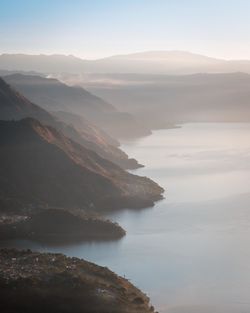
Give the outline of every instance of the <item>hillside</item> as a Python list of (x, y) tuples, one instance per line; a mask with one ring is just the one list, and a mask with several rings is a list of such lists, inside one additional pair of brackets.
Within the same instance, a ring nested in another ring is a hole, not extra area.
[(120, 168), (109, 161), (100, 157), (94, 152), (85, 148), (66, 137), (60, 132), (49, 126), (45, 126), (35, 119), (28, 118), (20, 121), (0, 121), (0, 128), (0, 196), (1, 208), (24, 207), (31, 205), (44, 205), (64, 207), (77, 207), (89, 210), (102, 211), (106, 209), (133, 208), (152, 206), (154, 202), (162, 197), (163, 189), (149, 179), (130, 174)]
[(53, 123), (53, 117), (49, 113), (30, 102), (29, 100), (15, 90), (10, 87), (4, 80), (0, 78), (0, 107), (1, 113), (0, 115), (2, 120), (22, 119), (29, 116), (40, 120), (49, 123)]
[(87, 148), (94, 151), (102, 157), (111, 161), (124, 169), (136, 169), (143, 166), (134, 159), (129, 158), (127, 154), (117, 147), (121, 146), (118, 141), (111, 137), (106, 133), (81, 116), (68, 112), (60, 111), (52, 112), (52, 116), (53, 115), (66, 124), (72, 126), (81, 136), (81, 138), (85, 138), (85, 142), (83, 144), (83, 140), (77, 142), (82, 144)]
[(119, 143), (104, 132), (83, 118), (78, 118), (77, 120), (68, 114), (60, 114), (60, 118), (56, 118), (45, 110), (31, 102), (25, 97), (9, 86), (5, 81), (0, 78), (0, 116), (2, 120), (18, 120), (27, 117), (33, 117), (45, 124), (50, 125), (61, 131), (67, 136), (85, 147), (94, 151), (104, 158), (106, 158), (125, 169), (131, 169), (138, 168), (140, 165), (133, 159), (129, 159), (127, 155), (118, 147)]
[(46, 254), (37, 252), (2, 249), (0, 252), (0, 291), (1, 297), (0, 308), (1, 312), (8, 312), (17, 313), (24, 312), (29, 313), (34, 312), (41, 313), (45, 312), (64, 313), (149, 313), (154, 312), (154, 308), (150, 306), (148, 297), (135, 287), (127, 280), (115, 274), (108, 269), (77, 258), (69, 258), (61, 254)]
[(56, 79), (50, 79), (39, 76), (12, 74), (14, 75), (5, 76), (4, 79), (25, 96), (33, 102), (48, 111), (63, 111), (76, 114), (82, 116), (104, 130), (110, 135), (115, 138), (123, 138), (136, 137), (150, 134), (150, 131), (141, 123), (135, 120), (133, 116), (127, 113), (118, 111), (111, 104), (92, 94), (81, 87), (71, 86), (62, 83)]

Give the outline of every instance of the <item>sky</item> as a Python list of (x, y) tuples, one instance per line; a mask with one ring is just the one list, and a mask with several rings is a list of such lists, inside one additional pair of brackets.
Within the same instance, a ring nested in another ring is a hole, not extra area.
[(250, 59), (250, 0), (245, 0), (0, 0), (0, 53), (57, 54), (71, 54), (83, 58), (92, 59), (105, 57), (111, 55), (151, 50), (183, 50), (220, 58), (233, 59)]

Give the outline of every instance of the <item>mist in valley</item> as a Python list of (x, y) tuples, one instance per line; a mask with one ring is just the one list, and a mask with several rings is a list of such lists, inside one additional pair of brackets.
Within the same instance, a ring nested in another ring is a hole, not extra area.
[(1, 1), (0, 20), (2, 41), (0, 57), (0, 310), (4, 313), (58, 312), (63, 313), (230, 313), (249, 312), (249, 271), (250, 251), (249, 247), (250, 203), (250, 77), (249, 18), (250, 6), (245, 0), (233, 1), (149, 1), (145, 0), (113, 1), (21, 1)]

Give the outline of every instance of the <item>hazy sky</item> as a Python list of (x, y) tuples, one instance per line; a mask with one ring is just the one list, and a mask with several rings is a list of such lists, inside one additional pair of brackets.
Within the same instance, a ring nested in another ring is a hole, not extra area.
[(55, 53), (72, 54), (85, 58), (97, 58), (115, 54), (127, 53), (148, 50), (186, 50), (212, 56), (228, 58), (250, 58), (250, 0), (0, 0), (0, 53)]

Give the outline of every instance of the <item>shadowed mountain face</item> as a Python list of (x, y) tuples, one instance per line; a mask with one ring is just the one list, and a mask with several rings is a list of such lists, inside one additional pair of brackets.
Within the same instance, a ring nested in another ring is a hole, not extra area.
[(200, 73), (217, 73), (219, 72), (226, 73), (238, 71), (242, 71), (250, 73), (250, 60), (227, 60), (211, 58), (197, 54), (184, 51), (149, 51), (124, 55), (118, 55), (96, 60), (84, 60), (73, 56), (57, 55), (36, 55), (14, 54), (4, 54), (0, 55), (0, 68), (4, 70), (34, 71), (49, 74), (72, 73), (127, 73), (162, 74), (178, 75)]
[(0, 78), (0, 115), (2, 120), (16, 120), (28, 117), (33, 117), (48, 125), (50, 125), (61, 131), (70, 138), (81, 144), (87, 148), (96, 152), (104, 158), (106, 158), (125, 169), (131, 169), (138, 168), (139, 166), (136, 160), (127, 158), (129, 157), (122, 151), (118, 147), (119, 143), (115, 140), (86, 120), (78, 116), (78, 118), (71, 114), (63, 113), (58, 113), (58, 117), (56, 118), (40, 107), (32, 103), (26, 98), (12, 88), (2, 80)]
[(112, 163), (100, 157), (95, 153), (72, 141), (61, 133), (50, 127), (46, 127), (36, 120), (29, 118), (19, 121), (0, 121), (0, 191), (1, 207), (9, 207), (17, 205), (44, 205), (66, 207), (79, 207), (92, 210), (115, 209), (129, 207), (133, 208), (151, 206), (155, 200), (160, 199), (163, 191), (157, 184), (146, 178), (129, 174)]
[(153, 128), (167, 125), (168, 122), (250, 122), (250, 75), (242, 73), (232, 73), (230, 74), (200, 74), (180, 76), (155, 75), (133, 74), (94, 74), (88, 76), (88, 81), (82, 82), (88, 89), (102, 97), (117, 104), (118, 108), (122, 108), (138, 117), (143, 118)]
[(45, 122), (51, 123), (53, 122), (53, 118), (49, 113), (30, 102), (29, 100), (13, 89), (3, 80), (0, 77), (0, 101), (1, 119), (4, 120), (21, 119), (29, 116), (40, 119)]
[(0, 209), (0, 236), (1, 240), (16, 239), (24, 239), (35, 240), (43, 243), (52, 244), (69, 243), (88, 240), (117, 240), (124, 236), (126, 233), (119, 225), (101, 217), (95, 213), (85, 211), (81, 209), (75, 210), (71, 208), (47, 208), (35, 206), (23, 208), (19, 207), (6, 210), (2, 206)]
[(3, 77), (5, 80), (26, 96), (32, 101), (36, 103), (45, 109), (51, 111), (68, 111), (71, 106), (77, 110), (85, 110), (89, 114), (93, 112), (98, 112), (101, 114), (105, 112), (112, 112), (116, 109), (109, 103), (79, 87), (71, 87), (66, 85), (55, 79), (47, 78), (41, 76), (33, 75), (14, 74)]
[(150, 132), (143, 124), (136, 121), (131, 114), (118, 111), (110, 104), (80, 87), (73, 87), (66, 85), (55, 79), (49, 79), (39, 76), (32, 76), (17, 74), (5, 76), (4, 79), (32, 101), (48, 111), (63, 111), (76, 114), (85, 117), (96, 125), (103, 129), (112, 136), (116, 138), (121, 138), (136, 137), (150, 134)]

